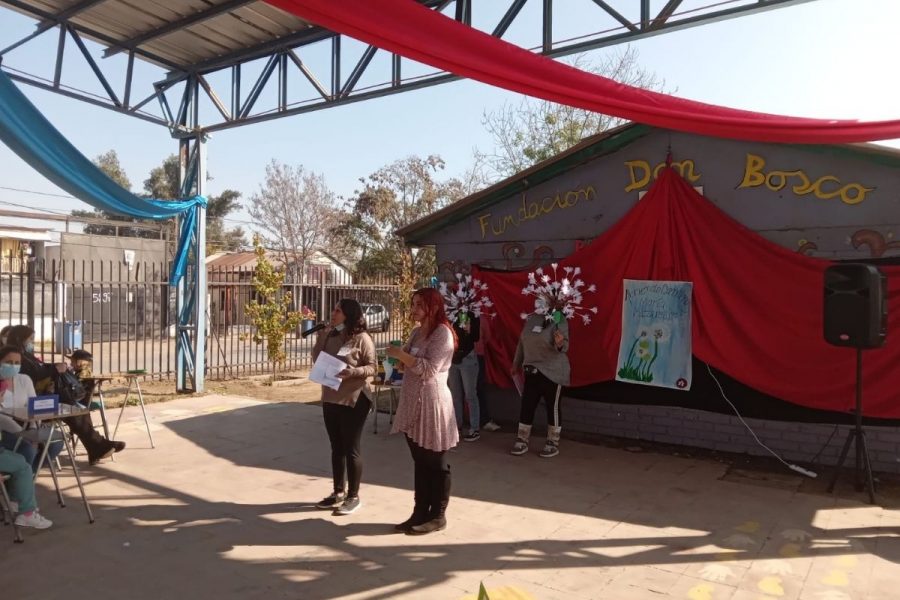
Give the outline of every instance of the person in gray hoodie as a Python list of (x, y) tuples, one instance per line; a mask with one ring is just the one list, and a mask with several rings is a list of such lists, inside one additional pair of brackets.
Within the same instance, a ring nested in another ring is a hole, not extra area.
[(551, 459), (558, 454), (561, 429), (560, 405), (562, 388), (570, 383), (570, 364), (567, 354), (569, 343), (569, 329), (565, 318), (546, 319), (542, 314), (531, 314), (527, 318), (520, 336), (512, 367), (513, 376), (517, 377), (520, 371), (524, 371), (524, 382), (517, 438), (511, 451), (512, 455), (522, 455), (528, 452), (530, 435), (536, 409), (542, 397), (546, 405), (548, 428), (547, 440), (539, 456)]

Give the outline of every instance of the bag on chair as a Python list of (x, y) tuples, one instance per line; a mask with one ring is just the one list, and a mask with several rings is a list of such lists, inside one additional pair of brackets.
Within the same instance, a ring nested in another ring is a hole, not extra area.
[(87, 392), (82, 382), (72, 373), (67, 371), (63, 373), (58, 373), (55, 379), (55, 387), (61, 403), (73, 405), (82, 401), (87, 396)]

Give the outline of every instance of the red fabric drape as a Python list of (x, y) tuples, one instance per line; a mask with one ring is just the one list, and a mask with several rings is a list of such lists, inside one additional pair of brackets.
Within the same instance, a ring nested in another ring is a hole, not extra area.
[[(598, 285), (598, 293), (585, 295), (585, 306), (598, 305), (599, 315), (586, 327), (577, 318), (570, 321), (572, 384), (576, 386), (614, 379), (621, 331), (622, 279), (693, 281), (693, 352), (696, 357), (759, 391), (807, 407), (838, 411), (850, 410), (855, 398), (855, 350), (828, 345), (823, 338), (823, 272), (830, 262), (801, 255), (771, 243), (730, 218), (706, 200), (671, 169), (666, 169), (644, 198), (614, 226), (588, 246), (560, 261), (560, 266), (582, 267), (584, 282)], [(888, 342), (883, 348), (864, 351), (864, 413), (869, 416), (900, 419), (900, 267), (885, 267), (890, 289)], [(528, 274), (490, 271), (474, 267), (472, 272), (488, 284), (497, 312), (487, 353), (489, 380), (502, 384), (509, 381), (508, 373), (522, 324), (520, 313), (533, 310), (533, 301), (520, 293)]]
[(533, 53), (467, 26), (410, 0), (265, 0), (270, 4), (331, 30), (443, 70), (523, 94), (659, 127), (711, 136), (757, 141), (795, 143), (841, 143), (900, 138), (900, 120), (870, 122), (806, 119), (764, 114), (700, 103), (621, 84)]

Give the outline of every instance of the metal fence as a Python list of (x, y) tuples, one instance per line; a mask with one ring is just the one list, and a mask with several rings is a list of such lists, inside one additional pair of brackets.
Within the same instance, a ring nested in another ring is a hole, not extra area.
[[(127, 264), (104, 261), (50, 261), (31, 259), (21, 268), (13, 269), (10, 263), (0, 274), (0, 327), (10, 324), (27, 324), (35, 329), (36, 351), (46, 361), (60, 361), (75, 348), (82, 348), (93, 353), (95, 373), (116, 373), (132, 370), (144, 370), (149, 377), (164, 379), (172, 377), (175, 371), (175, 289), (168, 284), (169, 265), (162, 263), (136, 263), (129, 268)], [(253, 341), (254, 328), (245, 310), (247, 304), (256, 300), (253, 284), (253, 270), (235, 267), (209, 269), (208, 277), (206, 374), (209, 379), (223, 379), (272, 372), (265, 345)], [(316, 321), (328, 319), (332, 307), (340, 298), (349, 297), (373, 306), (372, 335), (378, 348), (399, 337), (400, 325), (393, 317), (393, 299), (398, 287), (385, 281), (362, 284), (337, 284), (321, 281), (316, 284), (286, 284), (285, 289), (293, 294), (296, 307), (307, 306), (318, 314)], [(287, 361), (283, 368), (293, 370), (309, 366), (313, 337), (304, 340), (299, 334), (313, 323), (304, 323), (286, 339)], [(387, 330), (380, 329), (387, 322)]]

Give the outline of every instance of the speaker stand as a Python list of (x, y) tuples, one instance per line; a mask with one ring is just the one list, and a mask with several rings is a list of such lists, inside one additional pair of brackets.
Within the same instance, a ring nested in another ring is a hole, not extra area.
[(865, 472), (865, 484), (868, 491), (870, 505), (875, 503), (875, 488), (865, 434), (862, 425), (862, 349), (857, 348), (856, 372), (856, 393), (855, 426), (849, 431), (843, 447), (830, 484), (827, 490), (831, 494), (834, 490), (840, 473), (849, 451), (851, 444), (855, 442), (855, 487), (857, 491), (862, 491), (863, 487), (862, 477)]

